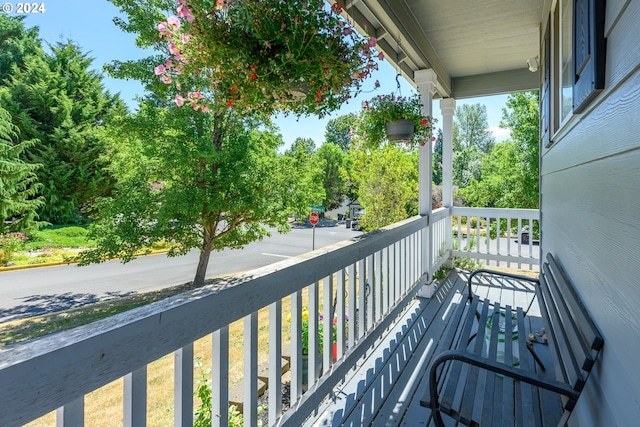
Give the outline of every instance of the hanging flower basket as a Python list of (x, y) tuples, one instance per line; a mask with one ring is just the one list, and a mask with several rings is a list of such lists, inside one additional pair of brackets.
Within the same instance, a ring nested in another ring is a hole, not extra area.
[(342, 16), (342, 6), (336, 2), (329, 9), (323, 0), (177, 0), (176, 16), (169, 17), (158, 25), (159, 47), (167, 51), (168, 61), (155, 67), (154, 72), (166, 85), (174, 85), (178, 91), (175, 104), (182, 105), (188, 104), (194, 108), (232, 108), (240, 113), (258, 111), (268, 114), (279, 111), (297, 114), (317, 114), (321, 116), (337, 109), (352, 96), (360, 91), (362, 82), (377, 66), (376, 37), (364, 38)]
[(356, 132), (356, 137), (362, 138), (367, 145), (373, 147), (378, 146), (385, 141), (406, 143), (412, 146), (423, 145), (436, 139), (432, 135), (434, 119), (422, 114), (422, 105), (417, 94), (410, 97), (404, 97), (392, 94), (378, 96), (363, 102), (362, 118), (359, 132)]
[(410, 142), (413, 136), (414, 132), (414, 123), (410, 120), (402, 119), (395, 121), (391, 122), (387, 122), (385, 125), (386, 137), (389, 142)]

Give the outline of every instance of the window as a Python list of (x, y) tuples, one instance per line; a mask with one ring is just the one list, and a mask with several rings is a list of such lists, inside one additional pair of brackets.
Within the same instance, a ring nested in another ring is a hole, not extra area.
[(573, 107), (572, 98), (573, 87), (572, 42), (573, 0), (560, 0), (559, 33), (559, 42), (560, 52), (558, 52), (559, 62), (561, 67), (560, 71), (559, 94), (559, 104), (560, 124), (564, 121), (571, 115)]

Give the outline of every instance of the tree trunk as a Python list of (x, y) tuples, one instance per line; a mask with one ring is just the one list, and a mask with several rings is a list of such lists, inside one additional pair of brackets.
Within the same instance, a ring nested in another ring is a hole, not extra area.
[(205, 278), (207, 270), (209, 260), (212, 248), (210, 244), (206, 244), (203, 248), (200, 253), (199, 260), (197, 268), (195, 277), (193, 281), (193, 287), (200, 287), (204, 285)]

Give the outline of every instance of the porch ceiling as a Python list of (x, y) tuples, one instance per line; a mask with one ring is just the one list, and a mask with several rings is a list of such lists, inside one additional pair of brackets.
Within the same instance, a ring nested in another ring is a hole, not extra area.
[(378, 38), (378, 46), (395, 68), (400, 67), (402, 74), (412, 83), (415, 70), (433, 68), (439, 77), (436, 97), (449, 97), (462, 98), (534, 89), (539, 87), (538, 72), (533, 73), (528, 70), (526, 60), (539, 54), (539, 30), (546, 4), (549, 0), (344, 0), (345, 13), (352, 16), (359, 31)]

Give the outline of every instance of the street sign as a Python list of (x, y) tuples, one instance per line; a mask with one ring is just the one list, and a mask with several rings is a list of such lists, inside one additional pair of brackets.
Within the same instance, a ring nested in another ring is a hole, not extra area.
[(317, 212), (311, 212), (310, 216), (309, 217), (309, 222), (315, 227), (316, 223), (317, 225), (319, 221), (319, 216)]

